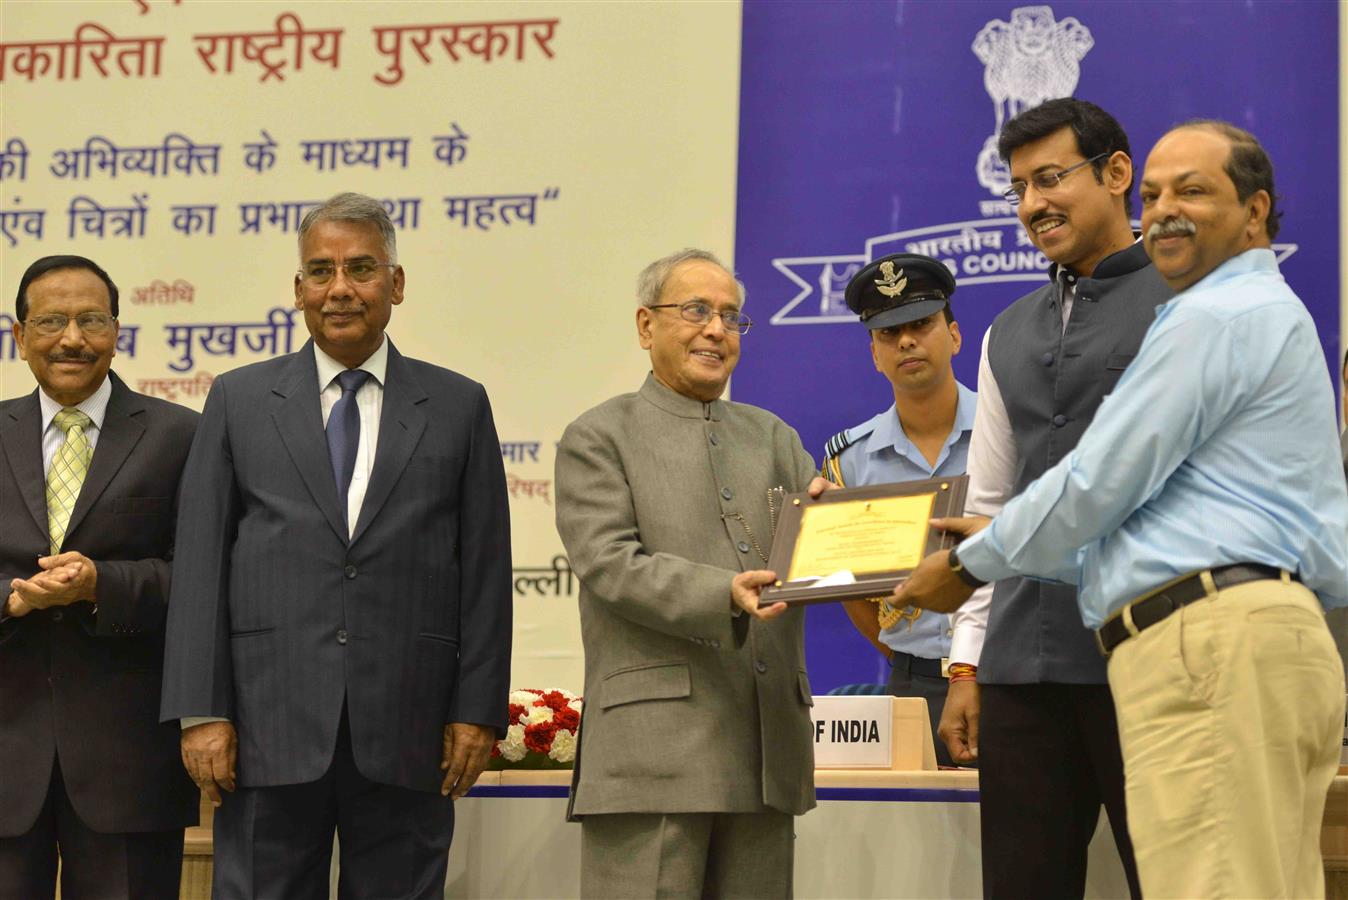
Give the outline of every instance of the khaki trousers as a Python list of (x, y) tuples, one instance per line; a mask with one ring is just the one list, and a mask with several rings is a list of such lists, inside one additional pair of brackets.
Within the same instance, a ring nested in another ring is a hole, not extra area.
[(581, 893), (582, 898), (735, 898), (789, 898), (792, 894), (794, 850), (793, 815), (770, 811), (761, 813), (588, 814), (582, 818)]
[(1213, 897), (1307, 898), (1325, 896), (1319, 836), (1328, 788), (1337, 770), (1344, 715), (1344, 670), (1315, 594), (1297, 583), (1265, 579), (1214, 592), (1119, 645), (1109, 663), (1109, 681), (1116, 701), (1125, 771), (1128, 817), (1144, 896), (1150, 899)]

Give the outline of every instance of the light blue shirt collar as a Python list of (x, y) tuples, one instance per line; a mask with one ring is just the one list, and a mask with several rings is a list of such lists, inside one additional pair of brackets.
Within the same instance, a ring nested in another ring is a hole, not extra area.
[[(870, 435), (863, 449), (870, 455), (892, 447), (900, 456), (916, 461), (920, 459), (923, 466), (927, 467), (926, 461), (903, 430), (895, 405), (890, 406)], [(945, 443), (937, 463), (937, 468), (948, 453), (950, 447), (957, 442), (965, 432), (972, 432), (976, 408), (976, 394), (957, 381), (957, 408), (953, 428)]]
[(1196, 292), (1216, 286), (1222, 283), (1247, 274), (1258, 272), (1269, 272), (1279, 279), (1283, 280), (1277, 264), (1276, 254), (1269, 248), (1255, 248), (1246, 251), (1224, 262), (1193, 285), (1177, 294), (1165, 303), (1158, 305), (1156, 309), (1158, 318), (1172, 310), (1188, 296)]

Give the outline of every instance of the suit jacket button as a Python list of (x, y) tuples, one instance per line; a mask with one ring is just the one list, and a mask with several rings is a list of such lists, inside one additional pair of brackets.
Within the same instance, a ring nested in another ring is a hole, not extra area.
[(755, 667), (757, 672), (761, 674), (766, 673), (768, 667), (766, 663), (761, 660), (757, 660)]
[(1054, 361), (1054, 354), (1051, 352), (1045, 352), (1041, 357), (1040, 362), (1045, 366), (1051, 366)]
[(726, 500), (732, 500), (734, 495), (732, 490), (728, 487), (724, 487), (721, 491), (721, 496)]
[(1066, 416), (1062, 414), (1056, 414), (1052, 420), (1052, 424), (1056, 427), (1063, 427), (1069, 422)]
[(356, 578), (358, 571), (354, 565), (347, 565), (344, 570), (344, 574), (347, 579), (352, 579)]
[(64, 615), (63, 611), (59, 610), (54, 610), (51, 617), (53, 621), (58, 622), (63, 620)]
[(713, 446), (718, 445), (719, 441), (717, 434), (714, 432), (709, 433), (709, 441)]
[(339, 629), (336, 636), (339, 645), (345, 645), (348, 640), (348, 635), (345, 629)]
[(744, 541), (740, 541), (737, 545), (738, 550), (743, 553), (747, 553), (750, 549), (750, 545)]

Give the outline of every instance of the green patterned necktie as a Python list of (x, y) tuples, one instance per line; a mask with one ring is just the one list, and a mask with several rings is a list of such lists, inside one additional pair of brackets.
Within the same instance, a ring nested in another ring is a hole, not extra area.
[(65, 433), (65, 440), (58, 449), (49, 470), (46, 483), (46, 494), (52, 555), (60, 552), (72, 512), (87, 474), (93, 450), (84, 431), (92, 422), (89, 416), (76, 408), (63, 408), (54, 418), (55, 424)]

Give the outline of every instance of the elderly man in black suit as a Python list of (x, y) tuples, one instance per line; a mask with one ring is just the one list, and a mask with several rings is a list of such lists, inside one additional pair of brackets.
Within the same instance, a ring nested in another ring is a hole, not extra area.
[(507, 723), (512, 594), (507, 495), (499, 444), (485, 389), (458, 373), (402, 356), (383, 334), (393, 308), (404, 299), (405, 273), (397, 263), (394, 228), (378, 200), (342, 193), (313, 210), (299, 226), (300, 268), (294, 280), (295, 301), (313, 337), (299, 352), (229, 372), (214, 382), (185, 472), (178, 536), (179, 570), (170, 611), (162, 716), (183, 722), (183, 760), (196, 782), (221, 805), (215, 820), (214, 894), (218, 897), (327, 897), (333, 831), (339, 835), (341, 897), (441, 897), (453, 827), (453, 801), (472, 786)]
[(177, 898), (184, 827), (197, 821), (198, 793), (178, 765), (178, 735), (158, 721), (165, 613), (170, 591), (175, 511), (180, 476), (199, 416), (189, 409), (132, 392), (110, 369), (118, 335), (118, 290), (106, 272), (93, 261), (79, 256), (48, 256), (30, 265), (19, 284), (13, 338), (39, 385), (33, 393), (0, 404), (0, 586), (0, 732), (0, 899), (53, 897), (59, 856), (62, 897)]

